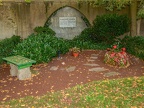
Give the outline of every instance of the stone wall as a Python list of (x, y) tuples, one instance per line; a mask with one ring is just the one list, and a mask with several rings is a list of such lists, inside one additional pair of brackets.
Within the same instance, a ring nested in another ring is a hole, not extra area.
[(1, 6), (0, 7), (0, 39), (4, 39), (6, 37), (10, 37), (15, 34), (16, 34), (16, 31), (18, 27), (16, 23), (16, 17), (14, 13), (14, 11), (11, 7), (11, 3), (7, 3), (5, 6), (5, 4)]
[[(84, 3), (79, 3), (75, 2), (75, 0), (34, 0), (30, 3), (25, 3), (24, 0), (3, 0), (3, 5), (0, 6), (0, 39), (8, 38), (12, 36), (13, 35), (18, 35), (22, 37), (22, 38), (26, 38), (29, 35), (34, 32), (33, 29), (38, 26), (44, 26), (47, 20), (52, 14), (54, 12), (58, 9), (64, 6), (68, 6), (73, 8), (77, 10), (80, 14), (85, 16), (90, 22), (92, 24), (93, 21), (97, 15), (101, 15), (105, 13), (107, 13), (110, 11), (106, 11), (103, 7), (92, 7), (89, 5), (83, 2)], [(124, 9), (118, 12), (121, 14), (129, 14), (129, 7), (128, 7)], [(81, 28), (80, 32), (82, 30)]]

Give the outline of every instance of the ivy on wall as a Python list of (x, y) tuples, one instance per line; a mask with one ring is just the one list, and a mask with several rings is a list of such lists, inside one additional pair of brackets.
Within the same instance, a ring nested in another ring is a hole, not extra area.
[[(100, 6), (104, 6), (107, 10), (112, 11), (115, 9), (121, 10), (122, 9), (128, 5), (131, 5), (132, 4), (134, 0), (82, 0), (84, 1), (80, 0), (76, 0), (81, 3), (81, 2), (85, 2), (89, 4), (91, 6), (95, 7)], [(140, 18), (144, 18), (144, 0), (139, 0), (139, 3), (137, 17)]]
[(142, 0), (139, 5), (138, 10), (139, 10), (137, 14), (139, 20), (139, 18), (144, 18), (144, 0)]
[[(32, 0), (23, 0), (27, 3), (31, 3)], [(0, 0), (0, 5), (4, 5), (2, 3), (2, 0)]]
[(2, 3), (2, 0), (0, 0), (0, 5), (4, 5)]
[(26, 3), (30, 3), (32, 1), (30, 0), (25, 0)]

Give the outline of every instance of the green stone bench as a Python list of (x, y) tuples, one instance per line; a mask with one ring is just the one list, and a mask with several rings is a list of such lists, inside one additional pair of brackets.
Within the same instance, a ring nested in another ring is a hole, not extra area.
[(11, 76), (17, 76), (19, 80), (24, 80), (32, 77), (31, 76), (30, 65), (31, 67), (33, 63), (36, 63), (36, 61), (29, 59), (18, 55), (16, 56), (12, 56), (4, 58), (2, 59), (8, 62), (6, 63), (9, 63), (11, 68), (10, 71)]

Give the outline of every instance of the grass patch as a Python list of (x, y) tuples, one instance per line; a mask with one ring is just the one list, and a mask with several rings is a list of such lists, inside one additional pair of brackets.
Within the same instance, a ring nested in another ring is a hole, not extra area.
[(137, 108), (142, 108), (143, 105), (144, 107), (144, 76), (140, 77), (128, 78), (113, 80), (95, 81), (88, 83), (84, 85), (78, 85), (74, 87), (69, 89), (56, 92), (50, 92), (43, 96), (39, 97), (27, 97), (16, 100), (13, 100), (5, 102), (0, 102), (0, 105), (7, 106), (9, 106), (11, 108), (40, 108), (38, 107), (45, 108), (71, 108)]

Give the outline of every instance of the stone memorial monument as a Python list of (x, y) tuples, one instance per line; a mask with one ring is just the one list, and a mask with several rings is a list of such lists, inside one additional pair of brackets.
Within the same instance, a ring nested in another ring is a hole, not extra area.
[(48, 26), (56, 32), (56, 36), (61, 38), (68, 39), (72, 39), (76, 36), (80, 34), (86, 27), (87, 29), (87, 27), (83, 19), (81, 18), (84, 17), (80, 12), (75, 9), (71, 7), (64, 7), (60, 9), (55, 12), (49, 19), (50, 25)]

